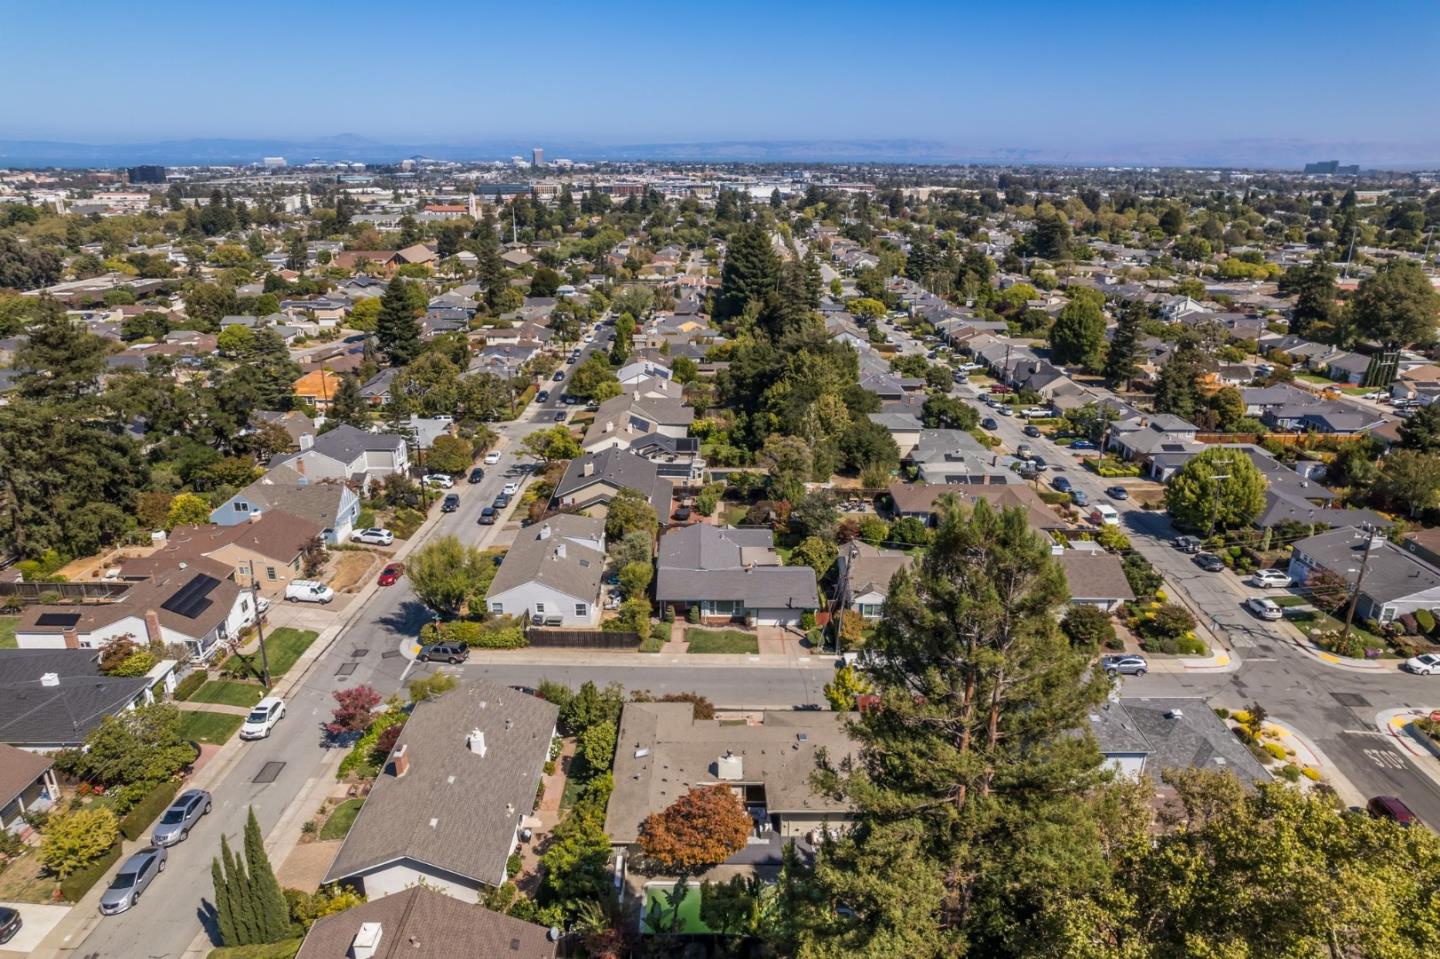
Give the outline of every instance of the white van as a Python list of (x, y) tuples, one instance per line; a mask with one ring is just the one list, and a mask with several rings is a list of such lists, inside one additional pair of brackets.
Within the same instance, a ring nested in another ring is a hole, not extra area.
[(1097, 504), (1092, 510), (1089, 519), (1094, 524), (1112, 526), (1119, 524), (1119, 516), (1117, 511), (1111, 506), (1104, 504)]
[(311, 602), (325, 604), (330, 603), (334, 597), (334, 592), (332, 588), (318, 581), (300, 580), (293, 580), (286, 586), (285, 599), (289, 602)]

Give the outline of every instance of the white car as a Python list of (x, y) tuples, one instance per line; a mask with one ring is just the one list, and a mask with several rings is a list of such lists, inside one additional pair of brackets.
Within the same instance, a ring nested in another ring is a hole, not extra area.
[(499, 462), (501, 455), (498, 450), (492, 450), (485, 455), (483, 462), (487, 465), (494, 465)]
[(512, 482), (506, 483), (502, 490), (502, 493), (507, 496), (514, 496), (519, 490), (519, 482)]
[(311, 602), (327, 604), (333, 600), (334, 592), (332, 588), (318, 581), (304, 580), (293, 580), (286, 585), (285, 599), (289, 602)]
[(1440, 654), (1434, 653), (1424, 653), (1406, 660), (1403, 665), (1404, 669), (1417, 675), (1434, 675), (1440, 672)]
[(1259, 618), (1269, 621), (1278, 621), (1284, 617), (1283, 609), (1271, 600), (1263, 597), (1254, 597), (1247, 600), (1245, 604), (1246, 608)]
[(446, 474), (428, 474), (423, 478), (423, 482), (429, 486), (438, 487), (448, 489), (452, 488), (454, 484), (454, 478)]
[(1051, 416), (1052, 411), (1046, 408), (1032, 407), (1024, 410), (1021, 414), (1027, 418), (1047, 418)]
[(1106, 504), (1098, 504), (1093, 507), (1090, 519), (1095, 525), (1110, 526), (1119, 526), (1119, 515), (1117, 510)]
[(1279, 569), (1267, 568), (1258, 570), (1251, 576), (1251, 584), (1257, 587), (1266, 588), (1289, 588), (1293, 583), (1292, 578)]
[(268, 737), (276, 724), (285, 717), (285, 704), (279, 697), (269, 696), (264, 698), (254, 706), (239, 731), (239, 735), (242, 740), (254, 740)]
[(1367, 400), (1378, 401), (1390, 396), (1389, 393), (1382, 391), (1373, 391), (1362, 394), (1362, 398)]
[(374, 545), (388, 546), (392, 544), (394, 539), (393, 532), (385, 528), (372, 527), (355, 531), (352, 535), (352, 540), (356, 542)]

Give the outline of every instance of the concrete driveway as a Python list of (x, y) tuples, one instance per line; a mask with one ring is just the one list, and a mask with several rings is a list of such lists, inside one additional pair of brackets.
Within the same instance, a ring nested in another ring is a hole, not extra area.
[(0, 906), (5, 906), (16, 909), (21, 913), (22, 927), (15, 937), (0, 947), (0, 955), (3, 959), (29, 955), (72, 908), (67, 905), (48, 905), (14, 902), (0, 902)]

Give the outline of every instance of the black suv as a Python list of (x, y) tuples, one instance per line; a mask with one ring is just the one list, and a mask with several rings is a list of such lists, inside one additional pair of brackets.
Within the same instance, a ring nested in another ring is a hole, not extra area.
[(460, 505), (460, 499), (457, 493), (449, 493), (444, 498), (441, 508), (443, 512), (447, 513), (457, 511)]
[(468, 648), (465, 644), (456, 642), (444, 642), (423, 646), (416, 659), (421, 662), (429, 662), (438, 661), (459, 664), (465, 661), (468, 657)]
[(468, 478), (469, 484), (477, 484), (483, 481), (485, 474), (483, 468), (476, 466), (470, 472)]

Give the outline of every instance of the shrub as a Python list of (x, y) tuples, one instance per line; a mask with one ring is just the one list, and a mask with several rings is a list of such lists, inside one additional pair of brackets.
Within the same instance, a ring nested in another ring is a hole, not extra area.
[(699, 604), (688, 606), (686, 617), (687, 621), (692, 624), (698, 624), (701, 620)]
[(1083, 605), (1075, 605), (1068, 610), (1061, 624), (1061, 630), (1074, 646), (1095, 648), (1116, 638), (1116, 633), (1108, 614), (1093, 606)]
[(1231, 714), (1228, 709), (1221, 707), (1217, 707), (1213, 710), (1217, 717), (1223, 719), (1229, 718)]
[(120, 821), (119, 826), (120, 832), (128, 840), (135, 841), (147, 832), (151, 824), (169, 805), (178, 791), (180, 784), (177, 779), (157, 785), (142, 797)]
[(186, 675), (176, 686), (174, 693), (174, 698), (179, 701), (188, 700), (208, 679), (208, 670), (199, 667)]
[(1298, 782), (1301, 776), (1301, 769), (1292, 763), (1288, 763), (1279, 770), (1279, 775), (1287, 781), (1293, 783)]
[(406, 507), (396, 510), (390, 522), (389, 527), (397, 538), (408, 539), (415, 533), (425, 520), (425, 515), (417, 510)]
[(1417, 617), (1409, 613), (1398, 616), (1397, 621), (1400, 625), (1405, 635), (1418, 635), (1419, 629)]
[(507, 858), (506, 867), (506, 874), (507, 878), (512, 878), (520, 873), (523, 864), (522, 857), (517, 853), (513, 853)]
[(1140, 621), (1141, 631), (1147, 635), (1163, 639), (1178, 639), (1194, 629), (1196, 625), (1194, 617), (1184, 608), (1173, 604), (1162, 604), (1152, 615), (1148, 615)]
[(421, 631), (421, 641), (426, 644), (442, 640), (460, 642), (471, 648), (502, 649), (518, 649), (528, 645), (521, 622), (517, 617), (504, 617), (484, 622), (464, 620), (441, 624), (438, 630), (435, 624), (426, 624)]
[(675, 621), (676, 615), (674, 604), (666, 604), (663, 609), (662, 614), (662, 618), (665, 623), (672, 623)]
[(813, 611), (807, 610), (802, 613), (800, 624), (801, 629), (807, 632), (816, 628), (816, 617)]
[(1424, 609), (1415, 610), (1414, 617), (1419, 628), (1424, 634), (1429, 635), (1435, 630), (1436, 624), (1435, 616), (1430, 610)]
[(51, 819), (44, 834), (40, 850), (40, 859), (50, 871), (64, 879), (102, 859), (117, 842), (118, 826), (114, 813), (108, 808), (96, 807), (67, 813)]
[(1305, 766), (1300, 771), (1305, 778), (1313, 782), (1318, 782), (1321, 777), (1319, 770), (1310, 766)]
[(79, 901), (93, 886), (98, 881), (106, 875), (111, 867), (119, 860), (123, 850), (122, 844), (116, 840), (105, 853), (88, 865), (74, 871), (60, 882), (61, 891), (66, 901), (74, 903)]
[[(399, 735), (398, 729), (408, 718), (408, 713), (403, 710), (393, 708), (376, 716), (369, 728), (357, 741), (349, 754), (344, 757), (337, 771), (337, 779), (342, 779), (351, 772), (364, 776), (373, 775), (375, 766), (382, 762)], [(387, 748), (382, 752), (380, 746), (388, 730), (394, 727), (398, 731), (390, 735)]]
[(1262, 744), (1262, 748), (1273, 757), (1278, 760), (1285, 759), (1287, 754), (1283, 746), (1275, 742), (1267, 742)]

